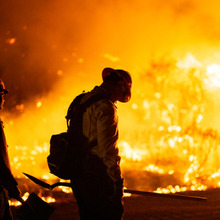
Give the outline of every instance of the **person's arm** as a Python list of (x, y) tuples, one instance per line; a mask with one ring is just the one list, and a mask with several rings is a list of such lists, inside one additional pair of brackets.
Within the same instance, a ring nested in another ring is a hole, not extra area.
[(16, 185), (18, 185), (15, 179), (12, 174), (10, 165), (9, 160), (7, 147), (6, 143), (3, 128), (1, 124), (0, 129), (0, 184), (9, 192), (9, 196), (14, 198), (18, 198), (16, 197), (19, 196), (20, 192)]
[(116, 106), (115, 108), (114, 104), (107, 100), (105, 100), (101, 102), (98, 116), (97, 121), (97, 136), (98, 144), (102, 152), (102, 156), (103, 162), (105, 165), (107, 169), (107, 173), (111, 179), (115, 182), (120, 181), (121, 179), (120, 161), (120, 157), (118, 153), (118, 148), (117, 144), (118, 138), (118, 120), (116, 110)]

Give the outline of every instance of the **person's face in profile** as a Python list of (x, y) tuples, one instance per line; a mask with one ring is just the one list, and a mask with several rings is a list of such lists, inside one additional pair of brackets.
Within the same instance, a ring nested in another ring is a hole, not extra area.
[(118, 101), (123, 102), (127, 102), (129, 101), (131, 97), (130, 90), (132, 88), (128, 87), (129, 85), (123, 80), (121, 80), (117, 82), (118, 88)]

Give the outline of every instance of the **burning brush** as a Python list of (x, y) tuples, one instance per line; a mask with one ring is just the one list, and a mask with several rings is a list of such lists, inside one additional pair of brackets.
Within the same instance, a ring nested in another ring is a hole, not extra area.
[(21, 220), (31, 220), (29, 219), (38, 220), (47, 220), (53, 212), (55, 208), (50, 206), (49, 204), (44, 201), (34, 193), (31, 193), (26, 201), (24, 201), (21, 197), (17, 198), (18, 201), (22, 203), (22, 205), (18, 210), (15, 217)]
[[(186, 196), (170, 194), (164, 194), (149, 192), (144, 191), (140, 191), (128, 189), (124, 189), (124, 192), (127, 193), (135, 194), (139, 195), (150, 196), (162, 197), (176, 199), (190, 200), (199, 201), (207, 201), (207, 198), (202, 197)], [(24, 173), (23, 174), (25, 175), (31, 180), (35, 183), (43, 187), (51, 190), (56, 187), (59, 186), (71, 187), (70, 183), (62, 182), (58, 182), (51, 185), (47, 183), (42, 181), (31, 175)]]

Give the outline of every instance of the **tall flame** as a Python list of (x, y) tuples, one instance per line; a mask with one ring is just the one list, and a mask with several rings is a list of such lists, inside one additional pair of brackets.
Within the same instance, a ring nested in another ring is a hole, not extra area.
[[(216, 125), (209, 120), (214, 116), (209, 107), (216, 104), (208, 95), (214, 94), (219, 87), (217, 83), (219, 68), (217, 64), (212, 63), (206, 66), (197, 60), (192, 54), (188, 54), (184, 59), (174, 62), (153, 62), (151, 67), (144, 73), (140, 77), (141, 82), (134, 82), (133, 96), (133, 100), (126, 105), (118, 103), (119, 107), (120, 129), (121, 136), (119, 142), (120, 154), (122, 158), (121, 163), (123, 176), (125, 177), (125, 185), (130, 188), (150, 190), (164, 193), (191, 190), (205, 190), (209, 187), (220, 187), (219, 160), (219, 135), (217, 129), (212, 127)], [(46, 162), (46, 158), (49, 151), (49, 139), (53, 132), (52, 126), (58, 127), (60, 132), (65, 130), (64, 114), (58, 114), (64, 102), (68, 107), (69, 102), (63, 96), (55, 105), (57, 110), (51, 116), (50, 109), (46, 104), (52, 96), (36, 101), (35, 109), (26, 113), (25, 108), (23, 113), (25, 117), (34, 122), (39, 129), (34, 131), (37, 135), (34, 140), (30, 141), (33, 136), (29, 134), (26, 138), (31, 145), (16, 145), (16, 137), (11, 147), (14, 150), (10, 150), (11, 162), (14, 172), (18, 177), (22, 177), (21, 172), (29, 172), (43, 179), (49, 179), (54, 178), (49, 172)], [(26, 124), (18, 119), (13, 120), (15, 121), (7, 123), (6, 128), (9, 140), (13, 139), (11, 135), (18, 137), (19, 133), (15, 133), (17, 126), (21, 126), (25, 130)], [(60, 118), (61, 122), (57, 123), (54, 119)], [(39, 141), (42, 144), (37, 143), (36, 137), (40, 137)], [(139, 85), (143, 85), (140, 89), (134, 88)], [(41, 121), (40, 125), (36, 123), (40, 119)], [(66, 188), (61, 190), (69, 192)]]
[(130, 188), (153, 190), (164, 192), (171, 192), (189, 190), (204, 190), (208, 187), (220, 187), (219, 146), (219, 131), (220, 127), (219, 108), (220, 90), (219, 39), (219, 23), (220, 19), (218, 7), (219, 2), (215, 0), (207, 1), (154, 1), (150, 0), (112, 1), (72, 1), (66, 0), (64, 5), (61, 1), (47, 1), (39, 0), (30, 4), (25, 0), (21, 3), (17, 2), (4, 1), (0, 10), (2, 19), (0, 39), (2, 43), (0, 73), (11, 93), (7, 96), (6, 109), (1, 115), (4, 122), (13, 172), (17, 178), (22, 178), (22, 172), (29, 172), (38, 177), (50, 179), (55, 177), (50, 175), (46, 162), (46, 158), (49, 152), (49, 139), (52, 134), (66, 131), (65, 118), (67, 107), (74, 97), (84, 90), (91, 90), (95, 83), (101, 83), (100, 73), (103, 68), (107, 66), (127, 69), (133, 74), (132, 100), (126, 104), (118, 104), (118, 110), (120, 121), (120, 139), (119, 143), (122, 171), (125, 178), (125, 185)]

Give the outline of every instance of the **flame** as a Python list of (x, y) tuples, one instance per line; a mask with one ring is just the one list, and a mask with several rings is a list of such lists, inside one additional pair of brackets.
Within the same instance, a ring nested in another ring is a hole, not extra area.
[(184, 59), (180, 60), (176, 63), (177, 67), (181, 68), (179, 69), (183, 69), (198, 68), (202, 66), (202, 64), (192, 55), (194, 54), (188, 53), (185, 57)]
[[(136, 1), (102, 1), (86, 1), (79, 5), (76, 1), (67, 1), (65, 7), (61, 1), (39, 1), (34, 8), (32, 4), (16, 5), (10, 1), (4, 1), (1, 13), (1, 39), (3, 43), (1, 49), (1, 64), (0, 73), (10, 91), (6, 104), (8, 104), (8, 112), (2, 112), (1, 118), (4, 122), (10, 157), (13, 172), (18, 180), (23, 178), (23, 171), (48, 181), (56, 179), (48, 170), (46, 159), (49, 153), (49, 141), (52, 134), (59, 133), (66, 130), (65, 117), (67, 108), (72, 99), (83, 90), (89, 91), (100, 78), (101, 69), (106, 66), (125, 69), (131, 72), (133, 80), (131, 101), (125, 105), (118, 103), (120, 134), (119, 148), (121, 159), (121, 165), (126, 187), (135, 189), (165, 192), (176, 192), (190, 190), (205, 190), (211, 187), (220, 187), (220, 172), (219, 157), (220, 153), (219, 134), (220, 127), (219, 108), (220, 91), (219, 36), (219, 20), (218, 1), (209, 2), (203, 1)], [(59, 190), (69, 191), (66, 187)]]
[[(48, 203), (52, 203), (56, 202), (55, 198), (49, 196), (45, 197), (43, 196), (37, 195), (41, 197), (41, 199)], [(15, 200), (9, 200), (9, 205), (12, 206), (20, 206), (21, 204), (19, 201)], [(22, 197), (22, 198), (25, 202), (28, 198), (29, 196), (29, 194), (27, 191)]]
[(124, 141), (123, 141), (119, 143), (119, 146), (123, 149), (121, 155), (125, 157), (126, 159), (130, 159), (134, 161), (140, 161), (142, 160), (142, 156), (144, 153), (138, 150), (133, 150), (129, 144), (130, 143), (128, 143)]
[(46, 197), (41, 197), (41, 199), (48, 203), (52, 203), (56, 202), (55, 198), (48, 196)]
[(36, 105), (37, 107), (38, 108), (42, 107), (42, 102), (40, 101), (38, 101)]
[(164, 173), (164, 170), (152, 164), (151, 164), (145, 168), (146, 171), (151, 172), (162, 174)]
[[(210, 112), (209, 106), (215, 106), (216, 102), (212, 99), (212, 95), (219, 98), (216, 92), (220, 87), (220, 66), (214, 62), (206, 64), (196, 59), (194, 55), (188, 53), (183, 59), (171, 62), (163, 61), (153, 62), (147, 71), (141, 75), (139, 79), (135, 79), (133, 91), (133, 99), (127, 106), (119, 104), (120, 131), (119, 150), (120, 150), (122, 173), (125, 179), (125, 187), (153, 191), (161, 193), (171, 193), (198, 190), (202, 191), (212, 187), (220, 187), (220, 168), (218, 162), (220, 136), (216, 127), (216, 123), (212, 121), (214, 113)], [(26, 172), (46, 180), (56, 179), (49, 171), (46, 162), (49, 151), (49, 139), (52, 134), (61, 132), (66, 129), (64, 117), (70, 101), (67, 95), (61, 93), (66, 84), (61, 84), (56, 87), (60, 90), (55, 94), (36, 100), (35, 105), (31, 107), (23, 103), (15, 107), (22, 114), (21, 121), (18, 117), (5, 124), (7, 139), (11, 142), (9, 150), (13, 172), (18, 179), (22, 177), (21, 172)], [(72, 189), (65, 187), (59, 187), (63, 192), (72, 193)], [(65, 73), (60, 70), (56, 73), (62, 77)], [(52, 98), (53, 104), (47, 104)], [(31, 135), (29, 128), (34, 129)], [(18, 140), (23, 143), (27, 144), (17, 144)], [(109, 56), (109, 60), (117, 57)]]
[(208, 77), (206, 81), (205, 82), (210, 86), (220, 88), (220, 65), (218, 64), (214, 64), (216, 63), (212, 64), (211, 64), (206, 67), (207, 75)]

